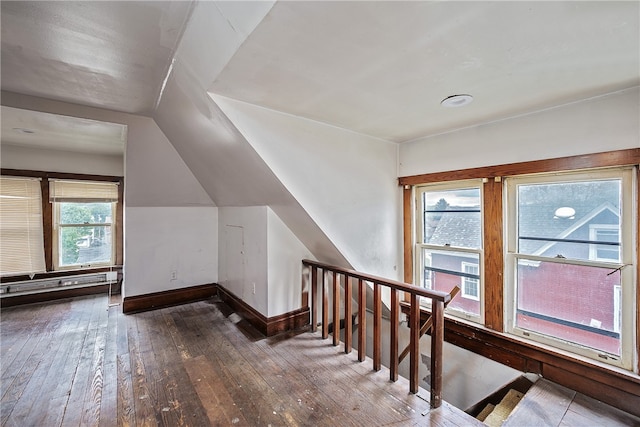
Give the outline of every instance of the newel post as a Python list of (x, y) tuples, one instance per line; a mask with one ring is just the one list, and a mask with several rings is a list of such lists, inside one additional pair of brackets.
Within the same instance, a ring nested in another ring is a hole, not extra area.
[(440, 407), (442, 400), (442, 374), (443, 366), (442, 362), (443, 352), (444, 330), (444, 302), (432, 300), (432, 317), (433, 321), (431, 335), (431, 377), (430, 404), (433, 409)]

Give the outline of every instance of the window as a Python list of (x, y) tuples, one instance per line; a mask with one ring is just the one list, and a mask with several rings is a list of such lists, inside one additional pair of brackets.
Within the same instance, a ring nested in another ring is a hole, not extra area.
[(597, 242), (590, 245), (590, 259), (595, 260), (618, 262), (620, 260), (619, 241), (619, 225), (617, 224), (612, 225), (606, 224), (595, 224), (590, 226), (589, 240)]
[(616, 365), (631, 368), (633, 343), (633, 317), (634, 311), (633, 260), (633, 177), (631, 168), (582, 172), (515, 177), (507, 179), (507, 258), (505, 262), (507, 270), (506, 284), (508, 292), (506, 325), (509, 332)]
[(58, 270), (74, 268), (86, 268), (114, 264), (115, 247), (114, 230), (115, 204), (118, 199), (117, 184), (105, 182), (51, 180), (50, 185), (50, 199), (54, 206), (53, 260), (54, 268)]
[(462, 262), (462, 272), (466, 274), (462, 279), (461, 288), (463, 297), (466, 298), (478, 301), (479, 299), (479, 269), (477, 263), (472, 263)]
[(482, 212), (481, 208), (482, 192), (481, 181), (475, 180), (451, 183), (428, 185), (416, 187), (415, 203), (419, 219), (416, 232), (416, 283), (430, 289), (449, 292), (456, 286), (461, 287), (464, 298), (455, 298), (447, 307), (448, 313), (476, 321), (481, 321), (482, 315), (481, 265), (482, 255)]
[(45, 266), (41, 188), (40, 179), (6, 177), (2, 176), (0, 180), (0, 272), (3, 276), (13, 274), (32, 274), (45, 271)]

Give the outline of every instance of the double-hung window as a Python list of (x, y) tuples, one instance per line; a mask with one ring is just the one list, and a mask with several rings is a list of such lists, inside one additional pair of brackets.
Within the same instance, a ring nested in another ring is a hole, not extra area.
[(45, 271), (45, 257), (44, 253), (41, 184), (40, 179), (2, 176), (0, 180), (0, 275), (33, 274)]
[(635, 182), (632, 168), (618, 168), (580, 172), (545, 174), (507, 178), (506, 250), (506, 324), (508, 332), (626, 368), (632, 368), (634, 333), (635, 293), (633, 284), (635, 251), (633, 241), (635, 217), (634, 207)]
[(53, 234), (53, 263), (56, 270), (84, 268), (113, 265), (115, 254), (115, 206), (118, 199), (118, 191), (117, 184), (109, 182), (50, 180), (50, 200), (53, 204), (54, 229)]
[(483, 259), (482, 252), (482, 180), (471, 180), (418, 186), (415, 191), (416, 225), (415, 266), (415, 280), (418, 285), (430, 289), (449, 292), (457, 285), (461, 290), (460, 297), (456, 298), (448, 305), (447, 313), (480, 322), (483, 314), (482, 263)]

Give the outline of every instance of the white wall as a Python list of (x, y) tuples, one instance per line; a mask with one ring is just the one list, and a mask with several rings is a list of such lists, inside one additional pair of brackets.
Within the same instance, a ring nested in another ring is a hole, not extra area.
[[(216, 207), (131, 207), (126, 210), (125, 268), (127, 292), (126, 297), (217, 282), (218, 237), (217, 222), (218, 213)], [(176, 278), (172, 280), (172, 272), (176, 273)]]
[[(212, 94), (212, 98), (220, 107), (289, 191), (335, 245), (355, 269), (394, 279), (398, 279), (400, 260), (398, 230), (400, 211), (397, 203), (400, 190), (397, 184), (397, 145), (392, 143), (317, 122), (286, 114)], [(316, 254), (321, 261), (323, 254)]]
[(218, 224), (219, 242), (219, 278), (218, 283), (241, 299), (266, 317), (272, 317), (301, 308), (302, 290), (302, 258), (312, 258), (311, 253), (270, 207), (262, 206), (251, 207), (220, 207)]
[(103, 155), (45, 149), (4, 144), (0, 144), (0, 161), (2, 168), (30, 170), (84, 174), (119, 176), (124, 176), (124, 156)]
[(268, 316), (272, 317), (301, 308), (302, 304), (302, 259), (315, 259), (311, 253), (276, 214), (268, 207), (267, 214), (268, 293)]
[[(209, 196), (182, 160), (167, 138), (151, 118), (6, 92), (2, 92), (2, 105), (62, 115), (123, 124), (127, 125), (128, 133), (125, 156), (125, 201), (124, 220), (125, 224), (124, 285), (123, 292), (125, 297), (184, 287), (216, 282), (218, 278), (217, 229), (217, 209)], [(179, 269), (177, 280), (170, 280), (170, 270), (174, 268)], [(191, 244), (187, 243), (187, 238), (195, 240)], [(175, 262), (169, 262), (170, 257), (176, 257)]]
[(219, 276), (218, 283), (265, 316), (269, 316), (268, 303), (267, 222), (267, 208), (263, 206), (255, 206), (251, 207), (223, 207), (219, 208), (218, 232), (220, 237), (219, 250)]
[(635, 88), (527, 115), (421, 139), (400, 145), (399, 176), (408, 176), (427, 173), (544, 159), (640, 147), (640, 88)]

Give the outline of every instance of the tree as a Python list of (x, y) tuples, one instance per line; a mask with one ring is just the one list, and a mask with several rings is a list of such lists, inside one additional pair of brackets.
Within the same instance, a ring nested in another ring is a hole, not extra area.
[(450, 205), (449, 204), (444, 198), (441, 198), (436, 204), (434, 207), (434, 210), (439, 211), (444, 211), (448, 209)]
[(111, 223), (112, 207), (110, 203), (84, 203), (64, 202), (60, 204), (60, 224), (75, 225), (75, 226), (62, 227), (59, 234), (60, 242), (60, 260), (63, 265), (71, 265), (77, 262), (80, 251), (79, 243), (83, 240), (88, 239), (88, 245), (102, 244), (105, 234), (105, 227), (99, 226), (80, 226), (83, 224)]

